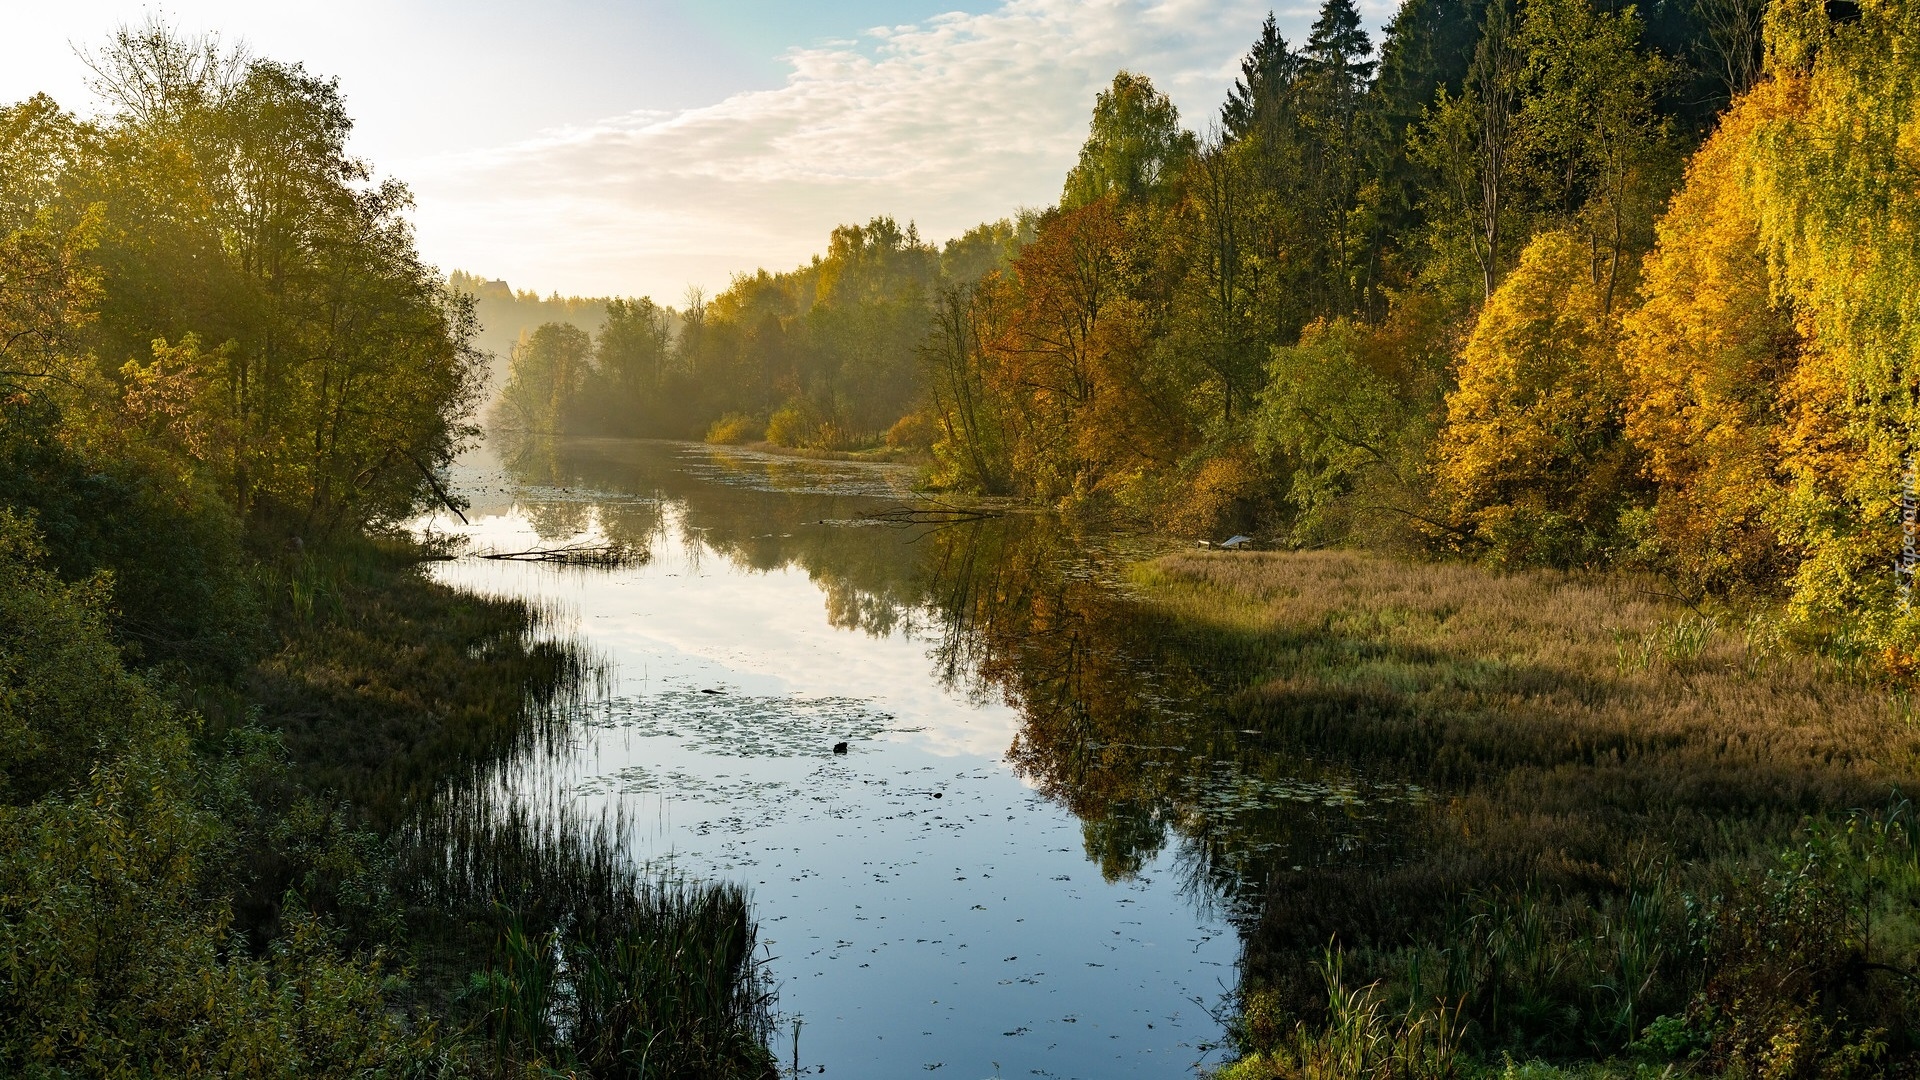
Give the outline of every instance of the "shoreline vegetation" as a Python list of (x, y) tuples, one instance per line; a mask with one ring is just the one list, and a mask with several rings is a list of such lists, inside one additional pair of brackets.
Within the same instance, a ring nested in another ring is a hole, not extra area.
[(1769, 612), (1675, 602), (1657, 579), (1612, 573), (1498, 572), (1459, 563), (1415, 563), (1354, 552), (1173, 554), (1135, 568), (1143, 606), (1184, 649), (1211, 656), (1230, 725), (1289, 749), (1442, 795), (1419, 834), (1394, 853), (1277, 870), (1249, 925), (1234, 1035), (1241, 1058), (1219, 1077), (1621, 1076), (1687, 1074), (1748, 1077), (1908, 1075), (1920, 1026), (1920, 864), (1910, 795), (1920, 774), (1920, 732), (1909, 701), (1871, 664), (1827, 658), (1794, 646)]
[[(771, 997), (748, 898), (737, 886), (658, 876), (625, 856), (617, 821), (487, 796), (511, 758), (559, 734), (562, 714), (602, 676), (595, 659), (529, 604), (470, 596), (430, 581), (422, 561), (442, 553), (409, 537), (404, 523), (450, 499), (443, 473), (480, 434), (471, 422), (488, 377), (471, 303), (419, 259), (406, 218), (410, 195), (345, 152), (351, 127), (337, 82), (149, 23), (119, 30), (90, 61), (104, 113), (83, 119), (43, 96), (0, 108), (0, 1074), (11, 1076), (480, 1077), (770, 1077)], [(615, 561), (628, 551), (569, 555)]]

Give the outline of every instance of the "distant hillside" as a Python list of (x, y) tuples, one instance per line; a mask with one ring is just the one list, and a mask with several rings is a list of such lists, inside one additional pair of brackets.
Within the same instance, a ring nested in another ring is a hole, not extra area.
[(516, 342), (542, 325), (551, 322), (570, 323), (590, 333), (597, 333), (605, 323), (608, 297), (563, 297), (556, 293), (544, 298), (531, 291), (514, 291), (505, 280), (490, 280), (480, 276), (456, 270), (449, 274), (448, 283), (452, 289), (475, 296), (480, 327), (477, 343), (492, 354), (487, 399), (492, 399), (505, 383), (509, 359)]

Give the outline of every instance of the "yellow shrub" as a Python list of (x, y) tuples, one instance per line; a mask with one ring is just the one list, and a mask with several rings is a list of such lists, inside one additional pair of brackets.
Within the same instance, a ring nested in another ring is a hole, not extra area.
[(940, 435), (939, 427), (924, 412), (913, 412), (902, 417), (891, 426), (884, 437), (888, 446), (897, 449), (920, 451), (930, 450)]
[(1228, 453), (1208, 458), (1185, 482), (1177, 487), (1162, 514), (1167, 528), (1178, 536), (1206, 536), (1228, 528), (1250, 525), (1244, 509), (1264, 492), (1269, 483), (1250, 456), (1243, 453)]
[(808, 407), (802, 402), (792, 402), (775, 411), (769, 419), (766, 430), (766, 440), (774, 445), (789, 448), (796, 448), (809, 445), (817, 438), (819, 424)]
[(706, 443), (718, 445), (739, 445), (750, 440), (755, 431), (756, 425), (752, 418), (740, 413), (729, 413), (716, 420), (709, 428), (705, 437)]

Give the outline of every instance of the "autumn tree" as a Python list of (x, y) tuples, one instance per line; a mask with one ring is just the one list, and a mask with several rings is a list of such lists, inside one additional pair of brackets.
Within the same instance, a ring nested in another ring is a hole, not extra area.
[(1625, 315), (1622, 361), (1631, 389), (1625, 431), (1645, 455), (1648, 477), (1659, 487), (1654, 520), (1663, 559), (1690, 581), (1709, 586), (1768, 585), (1791, 573), (1794, 557), (1777, 530), (1785, 483), (1780, 451), (1790, 387), (1802, 350), (1789, 303), (1775, 294), (1761, 239), (1759, 213), (1745, 182), (1759, 130), (1791, 102), (1780, 84), (1760, 88), (1740, 101), (1690, 163), (1685, 183), (1658, 226), (1658, 245), (1646, 259), (1641, 303)]
[(1893, 509), (1902, 497), (1902, 477), (1920, 444), (1920, 316), (1911, 299), (1920, 292), (1920, 208), (1912, 194), (1920, 189), (1920, 84), (1915, 61), (1920, 12), (1910, 0), (1831, 7), (1807, 0), (1778, 0), (1767, 13), (1768, 68), (1772, 83), (1745, 167), (1775, 295), (1788, 299), (1805, 355), (1785, 389), (1791, 400), (1782, 446), (1790, 487), (1781, 530), (1804, 553), (1791, 582), (1795, 612), (1816, 627), (1859, 621), (1903, 657), (1918, 653), (1912, 615), (1902, 611), (1890, 565), (1901, 542)]
[(1639, 471), (1631, 447), (1621, 436), (1626, 387), (1617, 352), (1617, 321), (1608, 314), (1601, 289), (1593, 283), (1587, 246), (1569, 232), (1551, 230), (1536, 237), (1481, 312), (1459, 358), (1456, 389), (1447, 396), (1447, 420), (1436, 446), (1438, 487), (1451, 512), (1501, 560), (1518, 563), (1582, 564), (1602, 556)]
[(462, 418), (474, 407), (484, 371), (474, 348), (471, 305), (451, 295), (414, 250), (404, 187), (372, 180), (368, 168), (345, 151), (351, 125), (337, 86), (298, 67), (221, 51), (212, 41), (189, 41), (153, 24), (121, 30), (96, 61), (97, 86), (115, 112), (76, 142), (61, 168), (60, 200), (49, 212), (69, 222), (96, 211), (102, 218), (92, 256), (101, 291), (98, 318), (87, 336), (100, 378), (114, 383), (130, 360), (145, 363), (157, 338), (178, 344), (191, 334), (204, 344), (181, 377), (205, 382), (229, 437), (202, 461), (245, 519), (278, 528), (323, 532), (373, 519), (396, 519), (433, 494), (432, 471), (445, 465), (470, 433)]

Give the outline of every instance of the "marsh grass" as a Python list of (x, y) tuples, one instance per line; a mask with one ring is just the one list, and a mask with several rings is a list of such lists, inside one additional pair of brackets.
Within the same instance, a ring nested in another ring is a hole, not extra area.
[[(1695, 610), (1663, 600), (1655, 581), (1555, 573), (1501, 574), (1463, 565), (1413, 565), (1351, 552), (1168, 555), (1137, 573), (1148, 611), (1181, 651), (1211, 656), (1231, 723), (1262, 734), (1274, 747), (1421, 784), (1438, 794), (1417, 837), (1376, 858), (1364, 852), (1274, 874), (1246, 928), (1246, 1002), (1300, 1017), (1314, 1039), (1331, 1038), (1344, 1015), (1325, 999), (1310, 958), (1331, 944), (1402, 1026), (1439, 1001), (1458, 1009), (1465, 1044), (1483, 1066), (1505, 1054), (1598, 1060), (1639, 1054), (1756, 1076), (1875, 1075), (1912, 1066), (1920, 1023), (1920, 891), (1905, 800), (1920, 769), (1920, 734), (1893, 691), (1846, 657), (1792, 649), (1765, 614)], [(1285, 1039), (1262, 1041), (1243, 1023), (1248, 1060), (1273, 1060)]]
[(274, 733), (284, 766), (255, 798), (262, 808), (263, 836), (249, 849), (239, 922), (260, 943), (313, 912), (340, 926), (349, 945), (404, 954), (410, 974), (393, 1000), (452, 1039), (456, 1054), (499, 1074), (761, 1078), (770, 1066), (771, 989), (756, 952), (756, 930), (745, 893), (730, 885), (659, 878), (625, 858), (621, 820), (583, 817), (568, 801), (531, 802), (504, 794), (501, 778), (564, 749), (583, 702), (606, 692), (607, 666), (565, 632), (561, 613), (524, 601), (476, 596), (437, 584), (421, 570), (429, 550), (403, 539), (372, 539), (280, 556), (257, 573), (280, 643), (229, 696), (201, 702), (214, 720), (209, 738), (231, 738), (260, 726)]
[(1344, 957), (1337, 951), (1328, 951), (1319, 967), (1326, 989), (1324, 1020), (1318, 1024), (1296, 1023), (1288, 1027), (1272, 995), (1248, 994), (1241, 1022), (1250, 1042), (1260, 1047), (1216, 1074), (1216, 1080), (1255, 1080), (1279, 1074), (1304, 1080), (1397, 1080), (1420, 1077), (1453, 1077), (1462, 1071), (1463, 1010), (1442, 1000), (1395, 1010), (1380, 983), (1350, 988), (1344, 976)]
[(655, 876), (625, 858), (619, 817), (584, 818), (570, 801), (537, 806), (501, 794), (451, 793), (409, 825), (400, 844), (420, 951), (452, 972), (481, 951), (490, 957), (485, 967), (468, 975), (450, 1009), (484, 1035), (502, 1066), (525, 1070), (581, 1070), (594, 1077), (754, 1078), (770, 1073), (773, 990), (757, 950), (757, 932), (744, 891), (733, 885)]
[[(262, 570), (263, 591), (279, 600), (274, 609), (280, 647), (258, 664), (241, 691), (282, 741), (304, 784), (349, 802), (381, 833), (391, 831), (449, 777), (466, 775), (550, 738), (571, 702), (605, 681), (604, 664), (558, 631), (557, 614), (522, 601), (477, 596), (438, 584), (421, 572), (422, 549), (401, 540), (358, 540), (325, 550), (293, 555)], [(236, 709), (213, 710), (231, 721)]]

